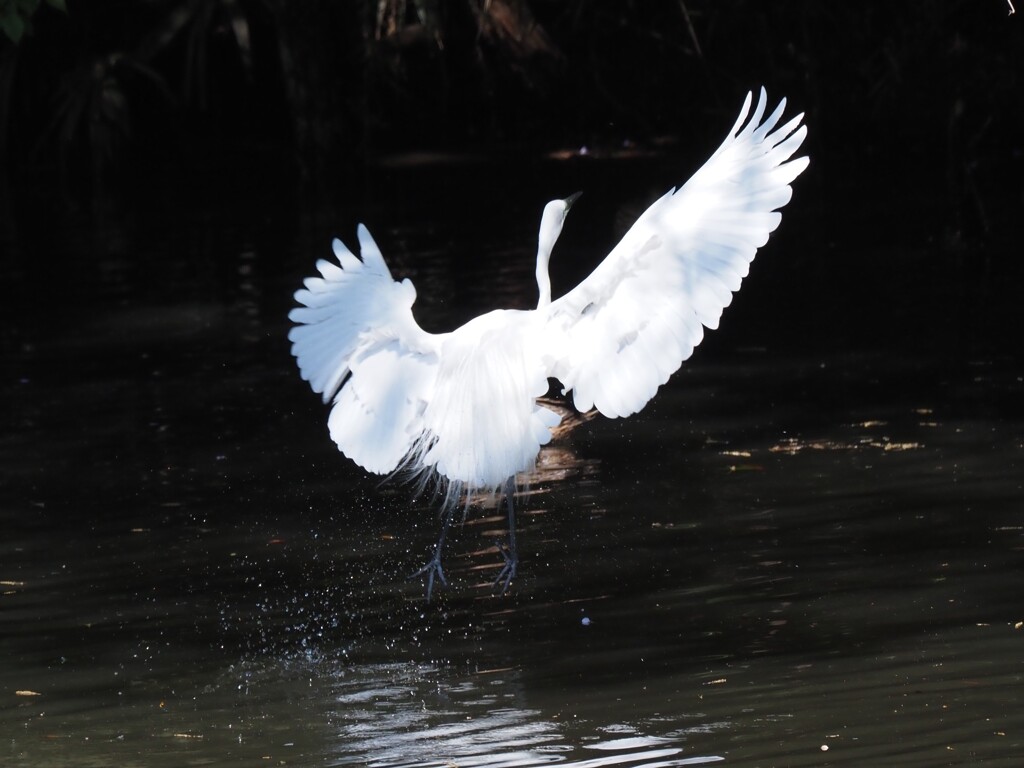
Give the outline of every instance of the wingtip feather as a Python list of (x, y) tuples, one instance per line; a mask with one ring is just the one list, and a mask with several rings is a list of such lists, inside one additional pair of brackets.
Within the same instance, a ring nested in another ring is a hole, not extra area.
[(752, 103), (753, 95), (752, 91), (747, 91), (744, 101), (737, 118), (734, 124), (728, 134), (729, 137), (735, 137), (739, 132), (747, 117)]

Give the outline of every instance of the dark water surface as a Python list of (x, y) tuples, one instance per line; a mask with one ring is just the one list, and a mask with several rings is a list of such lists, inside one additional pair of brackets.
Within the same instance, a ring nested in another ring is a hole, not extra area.
[[(725, 323), (642, 414), (623, 422), (595, 419), (545, 450), (520, 515), (521, 572), (508, 596), (492, 596), (505, 520), (486, 504), (453, 532), (446, 557), (451, 586), (426, 605), (421, 583), (404, 578), (423, 563), (438, 533), (437, 515), (400, 486), (382, 486), (337, 454), (326, 432), (326, 410), (297, 377), (284, 338), (291, 293), (345, 221), (259, 208), (248, 217), (210, 205), (22, 236), (5, 270), (3, 398), (8, 414), (0, 442), (0, 764), (14, 766), (336, 765), (813, 766), (1020, 765), (1024, 755), (1024, 367), (1019, 352), (959, 339), (937, 345), (924, 329), (960, 325), (947, 314), (984, 304), (971, 284), (953, 291), (956, 301), (904, 297), (903, 312), (919, 335), (893, 344), (893, 329), (852, 312), (857, 289), (844, 286), (845, 308), (803, 285), (789, 290), (761, 258)], [(482, 215), (468, 232), (461, 219), (379, 209), (374, 230), (396, 274), (415, 279), (423, 324), (438, 330), (494, 306), (531, 304), (533, 208)], [(811, 231), (765, 254), (779, 264), (807, 262)], [(861, 323), (867, 342), (852, 344)]]

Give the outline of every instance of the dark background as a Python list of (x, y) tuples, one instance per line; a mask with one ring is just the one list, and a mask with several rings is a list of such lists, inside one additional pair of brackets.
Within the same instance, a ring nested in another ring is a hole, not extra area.
[[(18, 44), (0, 36), (0, 134), (10, 216), (25, 217), (33, 206), (61, 203), (94, 212), (106, 196), (126, 205), (188, 180), (237, 192), (264, 185), (286, 198), (330, 195), (339, 205), (363, 201), (376, 161), (400, 152), (479, 153), (517, 158), (586, 146), (590, 152), (696, 145), (694, 158), (719, 142), (745, 91), (762, 84), (806, 113), (814, 171), (800, 183), (828, 196), (818, 216), (836, 216), (826, 208), (846, 204), (861, 209), (864, 240), (918, 246), (927, 240), (944, 251), (1011, 236), (1021, 208), (1022, 30), (1004, 0), (918, 1), (892, 4), (793, 2), (608, 2), (551, 0), (320, 2), (289, 3), (276, 0), (175, 0), (71, 2), (65, 12), (40, 4)], [(942, 213), (926, 231), (913, 231), (923, 205)]]
[[(551, 732), (590, 765), (595, 735), (608, 723), (638, 723), (638, 734), (685, 739), (692, 754), (726, 755), (738, 764), (822, 765), (824, 743), (830, 765), (934, 766), (1017, 759), (1022, 749), (1021, 614), (1024, 361), (1020, 347), (1024, 105), (1021, 20), (1004, 0), (873, 2), (674, 0), (290, 0), (0, 0), (0, 760), (6, 765), (227, 763), (296, 757), (291, 742), (317, 762), (409, 762), (466, 755), (443, 743), (427, 750), (409, 734), (459, 733), (473, 719), (485, 749), (505, 737), (482, 716), (498, 711)], [(414, 314), (428, 330), (445, 330), (489, 308), (534, 306), (536, 229), (544, 202), (582, 190), (552, 257), (555, 296), (594, 266), (647, 204), (687, 178), (723, 140), (747, 92), (761, 87), (806, 116), (808, 168), (720, 326), (642, 412), (627, 420), (594, 419), (543, 451), (538, 479), (520, 499), (521, 576), (504, 598), (490, 592), (506, 522), (497, 510), (474, 507), (446, 543), (448, 586), (426, 607), (422, 582), (407, 579), (432, 552), (440, 524), (431, 498), (367, 473), (339, 454), (325, 427), (327, 408), (299, 378), (286, 341), (294, 292), (336, 235), (353, 245), (357, 221), (369, 225), (396, 278), (411, 277), (419, 293)], [(424, 677), (419, 661), (442, 661)]]
[[(523, 243), (531, 240), (540, 204), (581, 187), (589, 194), (575, 236), (581, 250), (605, 253), (635, 210), (684, 176), (721, 140), (745, 92), (762, 84), (806, 114), (811, 170), (800, 180), (782, 232), (794, 252), (762, 286), (803, 284), (806, 301), (791, 320), (815, 316), (805, 331), (841, 346), (873, 345), (910, 332), (929, 342), (940, 336), (977, 347), (1019, 321), (1020, 261), (1016, 254), (1024, 195), (1022, 25), (1003, 0), (876, 3), (535, 0), (303, 3), (274, 0), (69, 1), (66, 11), (39, 4), (18, 44), (0, 36), (0, 216), (4, 261), (25, 280), (46, 273), (53, 291), (78, 291), (61, 283), (61, 259), (135, 258), (122, 238), (99, 235), (91, 245), (53, 240), (68, 225), (80, 232), (169, 212), (185, 220), (215, 210), (251, 232), (254, 241), (290, 249), (288, 226), (312, 209), (333, 211), (336, 233), (347, 236), (359, 218), (376, 225), (426, 225), (462, 205), (468, 217)], [(576, 270), (565, 253), (554, 264), (556, 292), (592, 266), (593, 256)], [(925, 301), (910, 311), (901, 308), (910, 293)]]
[[(538, 214), (544, 201), (584, 189), (551, 266), (556, 296), (593, 267), (645, 204), (685, 179), (721, 141), (747, 91), (762, 86), (806, 115), (810, 168), (795, 184), (795, 196), (756, 273), (702, 355), (741, 345), (826, 354), (883, 349), (895, 355), (925, 350), (957, 358), (1017, 356), (1024, 272), (1019, 255), (1024, 187), (1024, 79), (1021, 19), (1004, 0), (883, 3), (491, 0), (353, 2), (260, 0), (110, 0), (105, 2), (27, 3), (20, 39), (0, 35), (0, 246), (6, 297), (0, 308), (0, 344), (17, 366), (12, 382), (61, 365), (57, 339), (110, 306), (136, 311), (168, 333), (180, 321), (162, 307), (195, 305), (186, 323), (210, 323), (204, 312), (245, 315), (224, 331), (259, 338), (282, 371), (289, 367), (284, 322), (294, 289), (335, 233), (351, 241), (358, 220), (371, 225), (398, 277), (420, 273), (418, 314), (435, 331), (497, 305), (530, 306), (533, 295), (502, 293), (502, 275), (480, 268), (477, 253), (507, 253), (512, 275), (528, 286)], [(151, 327), (116, 321), (121, 336)]]

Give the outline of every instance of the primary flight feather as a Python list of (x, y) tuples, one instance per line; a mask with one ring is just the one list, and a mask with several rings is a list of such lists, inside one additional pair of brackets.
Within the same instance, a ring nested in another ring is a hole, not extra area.
[(509, 511), (510, 547), (501, 549), (505, 563), (496, 583), (506, 590), (517, 568), (512, 498), (517, 474), (532, 469), (541, 446), (548, 442), (560, 417), (537, 401), (548, 391), (548, 377), (558, 379), (581, 412), (594, 408), (607, 417), (627, 416), (640, 411), (702, 340), (704, 328), (714, 329), (757, 252), (781, 221), (780, 210), (791, 198), (791, 183), (808, 165), (807, 157), (792, 159), (807, 134), (800, 114), (778, 128), (785, 100), (764, 120), (767, 97), (763, 88), (751, 119), (749, 92), (735, 124), (712, 157), (679, 189), (670, 191), (648, 208), (591, 274), (566, 295), (551, 301), (548, 261), (574, 197), (548, 203), (542, 215), (537, 254), (538, 307), (533, 310), (494, 310), (449, 333), (432, 334), (420, 329), (411, 312), (417, 293), (408, 278), (396, 283), (366, 227), (357, 227), (361, 260), (336, 239), (332, 244), (339, 263), (318, 261), (319, 277), (307, 278), (289, 318), (296, 324), (288, 335), (303, 379), (332, 406), (328, 422), (331, 436), (345, 455), (372, 473), (387, 474), (401, 468), (442, 481), (446, 488), (443, 531), (429, 563), (417, 573), (426, 575), (428, 600), (436, 577), (445, 582), (440, 556), (453, 508), (462, 494), (504, 488)]

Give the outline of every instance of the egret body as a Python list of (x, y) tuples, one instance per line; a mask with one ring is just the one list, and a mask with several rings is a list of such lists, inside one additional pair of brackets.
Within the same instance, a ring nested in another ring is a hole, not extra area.
[(405, 469), (425, 480), (436, 479), (444, 486), (442, 534), (431, 558), (418, 574), (426, 576), (428, 600), (436, 578), (445, 583), (440, 557), (454, 508), (465, 494), (504, 490), (509, 516), (509, 545), (500, 549), (505, 563), (495, 584), (506, 590), (517, 569), (513, 502), (516, 475), (530, 470), (560, 417), (537, 401), (548, 391), (548, 378), (557, 379), (582, 413), (594, 408), (607, 417), (624, 417), (641, 410), (702, 340), (704, 327), (714, 330), (755, 255), (781, 221), (779, 210), (791, 199), (791, 183), (808, 165), (807, 157), (792, 159), (807, 134), (800, 114), (778, 128), (785, 100), (765, 119), (766, 97), (764, 89), (748, 122), (752, 96), (748, 93), (736, 123), (716, 152), (681, 188), (671, 190), (647, 209), (595, 270), (570, 292), (553, 301), (547, 264), (574, 196), (545, 205), (539, 230), (536, 273), (539, 295), (536, 310), (494, 310), (448, 333), (434, 334), (421, 330), (410, 311), (417, 295), (410, 280), (395, 281), (365, 226), (358, 226), (359, 259), (337, 239), (332, 244), (338, 263), (318, 260), (319, 277), (307, 278), (289, 317), (296, 324), (288, 334), (303, 379), (332, 406), (328, 421), (331, 436), (345, 455), (372, 473), (386, 474)]

